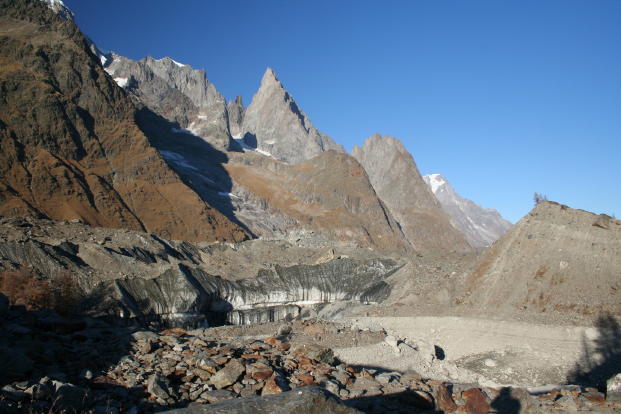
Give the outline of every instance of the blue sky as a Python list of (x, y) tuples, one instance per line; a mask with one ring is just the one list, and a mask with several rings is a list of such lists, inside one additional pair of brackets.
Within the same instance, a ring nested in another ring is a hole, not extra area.
[(110, 1), (65, 0), (83, 31), (101, 48), (135, 59), (168, 56), (206, 71), (208, 77), (229, 100), (240, 94), (248, 106), (266, 67), (271, 67), (316, 127), (349, 149), (376, 132), (400, 138), (413, 155), (422, 174), (443, 173), (460, 194), (484, 206), (498, 209), (505, 218), (515, 222), (532, 208), (534, 191), (546, 194), (549, 199), (593, 212), (621, 215), (621, 0), (417, 1), (218, 1)]

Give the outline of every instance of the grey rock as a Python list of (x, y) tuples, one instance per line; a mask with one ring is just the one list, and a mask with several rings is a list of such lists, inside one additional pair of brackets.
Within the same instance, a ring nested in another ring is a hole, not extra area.
[(200, 414), (204, 413), (233, 414), (288, 414), (292, 413), (301, 414), (348, 414), (361, 413), (361, 411), (346, 406), (337, 398), (327, 391), (315, 386), (309, 386), (278, 394), (266, 396), (234, 399), (214, 404), (190, 407), (166, 412), (170, 414)]
[(234, 359), (227, 363), (224, 368), (223, 368), (210, 378), (210, 383), (214, 385), (216, 388), (221, 389), (233, 384), (242, 376), (245, 371), (245, 367), (238, 360)]
[(403, 232), (416, 251), (426, 251), (439, 249), (463, 252), (472, 252), (471, 248), (461, 233), (451, 225), (450, 220), (431, 191), (424, 182), (411, 155), (399, 140), (392, 137), (377, 134), (365, 140), (363, 147), (356, 146), (352, 149), (352, 154), (364, 168), (377, 194), (400, 225)]
[(180, 140), (183, 140), (183, 133), (193, 134), (202, 138), (219, 149), (229, 149), (231, 144), (228, 123), (227, 107), (225, 99), (208, 80), (204, 70), (196, 70), (187, 65), (181, 64), (168, 57), (157, 59), (149, 57), (136, 61), (112, 53), (112, 59), (106, 62), (105, 69), (118, 83), (156, 113), (181, 127), (178, 131)]
[(170, 397), (168, 389), (170, 385), (170, 381), (165, 377), (159, 374), (155, 374), (148, 378), (147, 383), (147, 391), (152, 395), (157, 398), (166, 399)]
[(243, 105), (241, 96), (237, 96), (234, 101), (229, 101), (227, 104), (227, 109), (229, 125), (229, 130), (233, 138), (242, 138), (242, 127), (245, 110)]
[(606, 395), (608, 400), (612, 401), (621, 402), (621, 373), (619, 373), (610, 378), (606, 382)]
[(132, 333), (131, 336), (134, 340), (139, 341), (157, 341), (159, 337), (160, 336), (156, 333), (151, 331), (139, 331)]
[(451, 218), (451, 223), (459, 230), (463, 233), (471, 246), (478, 249), (482, 249), (488, 247), (505, 233), (513, 224), (506, 220), (495, 210), (482, 207), (470, 200), (464, 198), (459, 195), (442, 175), (438, 174), (424, 175), (424, 180), (440, 203), (443, 209)]
[(203, 392), (199, 397), (211, 403), (216, 403), (222, 401), (228, 400), (236, 397), (235, 393), (231, 391), (222, 389), (216, 390)]
[(334, 361), (334, 354), (332, 349), (315, 344), (302, 344), (293, 349), (291, 353), (302, 355), (308, 358), (321, 362), (328, 364), (332, 364)]
[(335, 143), (331, 138), (317, 130), (292, 97), (284, 88), (271, 68), (268, 68), (262, 78), (260, 87), (244, 114), (242, 131), (245, 143), (250, 146), (267, 152), (278, 159), (290, 163), (298, 163), (310, 159), (324, 151), (333, 150), (344, 153), (343, 147)]
[[(12, 240), (22, 236), (26, 237), (24, 227), (5, 220), (0, 227), (0, 255), (2, 263), (16, 263), (29, 264), (34, 270), (43, 274), (52, 274), (67, 268), (79, 278), (90, 280), (85, 292), (97, 300), (88, 303), (90, 313), (96, 316), (120, 315), (126, 318), (158, 319), (190, 327), (204, 325), (206, 317), (211, 315), (225, 318), (234, 325), (282, 320), (299, 316), (302, 308), (296, 302), (307, 301), (329, 303), (341, 301), (380, 302), (389, 296), (390, 288), (386, 280), (403, 265), (391, 259), (337, 259), (317, 264), (307, 250), (295, 247), (285, 242), (271, 242), (253, 241), (229, 246), (222, 243), (209, 245), (167, 240), (146, 233), (95, 228), (79, 224), (61, 224), (46, 220), (32, 220), (33, 228), (47, 237), (30, 237), (29, 242), (19, 243)], [(130, 334), (135, 350), (142, 346), (144, 358), (150, 358), (146, 352), (148, 341), (159, 341), (159, 335), (149, 331), (138, 331)], [(229, 261), (234, 265), (230, 268), (222, 268), (213, 264), (219, 261)], [(64, 242), (74, 247), (70, 251), (61, 251), (58, 246)], [(274, 307), (263, 307), (253, 310), (254, 304), (275, 303)], [(311, 262), (309, 264), (287, 265), (295, 260)], [(240, 268), (245, 272), (242, 278), (235, 274)], [(96, 241), (108, 238), (107, 244), (101, 245)], [(309, 255), (309, 259), (300, 259), (298, 255)], [(225, 272), (221, 278), (216, 272)], [(97, 334), (108, 338), (109, 334)], [(276, 255), (284, 255), (275, 260)]]
[(324, 386), (326, 390), (336, 395), (339, 395), (340, 388), (338, 384), (335, 382), (331, 380), (327, 380), (329, 381), (326, 381)]

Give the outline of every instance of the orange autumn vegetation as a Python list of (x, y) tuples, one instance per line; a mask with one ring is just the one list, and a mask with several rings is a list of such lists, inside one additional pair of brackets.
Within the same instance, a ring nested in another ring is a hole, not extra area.
[(8, 298), (11, 305), (21, 305), (29, 310), (50, 309), (55, 311), (62, 315), (68, 315), (75, 311), (76, 306), (81, 296), (80, 288), (76, 282), (68, 272), (63, 272), (49, 279), (45, 279), (40, 277), (30, 269), (25, 267), (22, 267), (16, 270), (8, 270), (0, 273), (0, 293), (4, 294)]

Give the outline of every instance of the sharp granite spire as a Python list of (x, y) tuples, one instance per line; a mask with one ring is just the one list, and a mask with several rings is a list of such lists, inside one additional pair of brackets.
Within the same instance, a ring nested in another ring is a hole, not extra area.
[(258, 148), (271, 154), (277, 159), (291, 163), (298, 163), (309, 159), (327, 150), (334, 150), (340, 152), (345, 152), (342, 146), (338, 145), (328, 136), (322, 133), (315, 128), (308, 117), (299, 107), (293, 98), (285, 89), (271, 68), (267, 68), (263, 76), (259, 90), (254, 96), (244, 115), (242, 131), (246, 144)]

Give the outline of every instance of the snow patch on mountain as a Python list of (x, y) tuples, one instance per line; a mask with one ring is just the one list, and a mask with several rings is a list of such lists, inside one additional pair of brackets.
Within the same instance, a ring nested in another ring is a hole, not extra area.
[(427, 176), (424, 176), (429, 178), (426, 181), (434, 194), (437, 192), (440, 187), (446, 183), (446, 182), (440, 174), (431, 174)]
[(119, 86), (123, 88), (127, 86), (129, 81), (128, 78), (121, 77), (118, 77), (114, 78), (114, 80), (118, 85)]
[(70, 9), (66, 7), (62, 0), (40, 0), (44, 3), (47, 4), (49, 8), (53, 10), (57, 15), (66, 20), (73, 21), (74, 19), (74, 13)]

